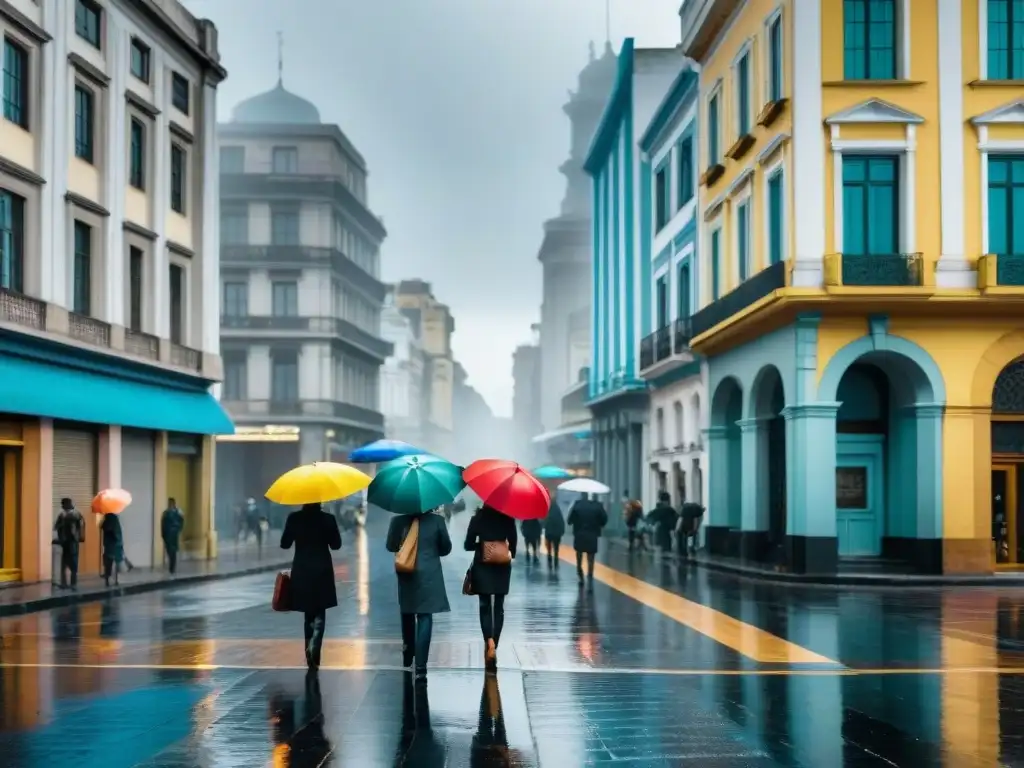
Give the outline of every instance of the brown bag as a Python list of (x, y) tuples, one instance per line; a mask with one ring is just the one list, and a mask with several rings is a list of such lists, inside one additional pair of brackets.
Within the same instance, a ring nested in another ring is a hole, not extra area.
[(395, 556), (395, 568), (397, 573), (411, 573), (415, 571), (418, 548), (419, 519), (414, 519), (405, 537), (399, 550)]
[(462, 586), (462, 594), (468, 596), (472, 596), (476, 594), (476, 592), (473, 586), (472, 575), (472, 565), (467, 571), (464, 578)]
[(509, 547), (507, 541), (486, 541), (482, 543), (482, 554), (481, 561), (486, 564), (497, 565), (506, 565), (510, 564), (512, 559)]
[(290, 595), (290, 588), (291, 581), (290, 572), (286, 571), (282, 571), (277, 574), (272, 600), (272, 610), (279, 612), (287, 612), (291, 610)]

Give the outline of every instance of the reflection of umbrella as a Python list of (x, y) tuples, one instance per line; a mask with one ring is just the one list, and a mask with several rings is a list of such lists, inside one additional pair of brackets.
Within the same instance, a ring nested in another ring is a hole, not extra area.
[(356, 468), (344, 464), (329, 462), (314, 462), (290, 470), (277, 479), (265, 494), (266, 498), (275, 503), (292, 506), (314, 503), (325, 503), (344, 498), (364, 489), (370, 484), (371, 478)]
[(550, 506), (550, 494), (539, 480), (515, 462), (493, 459), (481, 459), (470, 464), (463, 473), (463, 479), (485, 504), (509, 516), (520, 520), (545, 518)]
[(398, 514), (417, 514), (451, 502), (466, 485), (461, 476), (462, 468), (443, 459), (429, 455), (414, 455), (395, 459), (379, 467), (375, 476), (368, 489), (367, 499), (369, 503)]
[(423, 454), (422, 450), (402, 441), (385, 439), (381, 439), (370, 443), (356, 449), (349, 454), (349, 461), (356, 463), (384, 463), (403, 457), (412, 455)]
[(549, 480), (568, 479), (573, 477), (572, 473), (560, 467), (552, 465), (546, 465), (533, 470), (532, 473), (535, 477), (541, 480)]
[(97, 494), (93, 499), (91, 503), (92, 512), (98, 515), (113, 514), (120, 514), (132, 501), (132, 497), (130, 493), (123, 489), (106, 489)]
[(604, 484), (590, 478), (575, 478), (559, 485), (559, 490), (582, 493), (605, 494), (609, 493), (611, 489)]

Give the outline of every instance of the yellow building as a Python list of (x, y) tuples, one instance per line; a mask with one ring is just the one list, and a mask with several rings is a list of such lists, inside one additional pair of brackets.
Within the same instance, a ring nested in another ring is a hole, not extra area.
[(831, 573), (849, 560), (869, 567), (933, 573), (983, 573), (1000, 563), (1024, 562), (1024, 427), (1024, 52), (1011, 0), (686, 0), (680, 10), (684, 52), (701, 64), (700, 249), (702, 308), (694, 318), (693, 348), (709, 359), (709, 495), (706, 546), (713, 552), (807, 573)]

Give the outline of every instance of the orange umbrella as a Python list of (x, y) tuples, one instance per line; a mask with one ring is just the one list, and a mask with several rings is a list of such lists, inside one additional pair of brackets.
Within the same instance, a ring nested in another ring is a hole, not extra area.
[(120, 514), (132, 501), (132, 497), (130, 493), (123, 489), (106, 489), (97, 494), (92, 501), (91, 508), (94, 513), (98, 515), (113, 514)]

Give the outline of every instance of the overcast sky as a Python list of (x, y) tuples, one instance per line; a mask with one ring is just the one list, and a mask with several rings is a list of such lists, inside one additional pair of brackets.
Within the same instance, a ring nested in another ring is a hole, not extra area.
[[(222, 120), (239, 100), (273, 87), (277, 77), (277, 30), (284, 35), (284, 86), (316, 104), (324, 121), (338, 124), (368, 160), (370, 207), (385, 220), (389, 235), (382, 248), (382, 269), (385, 280), (419, 277), (431, 281), (436, 298), (450, 305), (456, 321), (454, 349), (474, 385), (498, 415), (511, 415), (511, 354), (518, 344), (530, 341), (530, 324), (539, 321), (541, 270), (536, 258), (544, 220), (558, 214), (564, 186), (557, 168), (568, 154), (569, 126), (561, 107), (587, 59), (589, 40), (603, 46), (606, 26), (605, 0), (184, 0), (194, 14), (212, 19), (219, 28), (221, 54), (230, 76), (218, 91)], [(635, 36), (638, 46), (673, 46), (679, 41), (678, 0), (611, 0), (611, 34), (617, 51), (623, 37)]]

